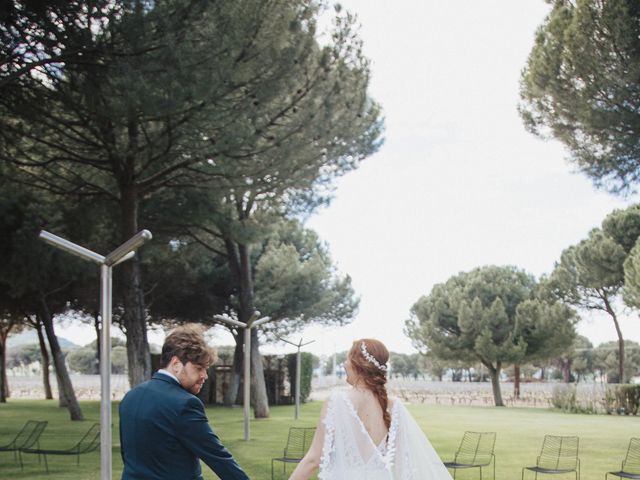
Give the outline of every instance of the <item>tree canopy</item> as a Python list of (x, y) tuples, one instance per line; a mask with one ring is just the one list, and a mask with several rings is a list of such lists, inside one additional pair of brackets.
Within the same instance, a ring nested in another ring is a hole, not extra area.
[[(273, 240), (271, 224), (308, 214), (331, 199), (334, 179), (354, 169), (380, 146), (383, 124), (379, 105), (368, 96), (369, 64), (363, 53), (354, 16), (336, 7), (331, 28), (320, 42), (318, 14), (327, 5), (316, 0), (254, 1), (165, 0), (154, 2), (120, 0), (89, 2), (13, 2), (0, 18), (0, 34), (4, 40), (0, 68), (0, 161), (12, 166), (8, 181), (50, 194), (67, 206), (89, 205), (100, 221), (79, 224), (70, 239), (98, 251), (107, 251), (145, 227), (154, 226), (163, 245), (122, 264), (115, 273), (118, 318), (126, 334), (130, 382), (136, 384), (151, 376), (146, 328), (149, 313), (160, 317), (173, 314), (160, 292), (170, 293), (158, 267), (145, 260), (167, 261), (167, 267), (190, 285), (220, 287), (220, 278), (230, 280), (220, 302), (217, 293), (200, 288), (201, 297), (190, 308), (176, 308), (175, 314), (206, 317), (233, 303), (240, 320), (247, 321), (256, 310), (256, 300), (277, 317), (293, 326), (304, 314), (321, 321), (345, 321), (356, 307), (349, 278), (338, 278), (319, 243), (306, 253)], [(251, 356), (257, 383), (256, 415), (268, 415), (257, 336)], [(263, 280), (277, 274), (292, 281), (303, 277), (310, 280), (307, 290), (269, 291)], [(194, 252), (176, 256), (170, 248), (195, 245), (208, 257), (198, 269)], [(276, 271), (277, 261), (294, 260), (289, 271)], [(325, 291), (313, 304), (311, 292)], [(289, 296), (300, 295), (300, 306)], [(259, 292), (253, 282), (263, 282)], [(95, 303), (85, 295), (82, 302)]]
[(626, 254), (624, 248), (600, 229), (593, 229), (588, 237), (574, 246), (569, 247), (562, 252), (560, 261), (556, 265), (550, 277), (548, 286), (555, 296), (568, 304), (581, 309), (605, 312), (612, 320), (618, 337), (619, 349), (619, 378), (624, 378), (624, 341), (619, 322), (616, 303), (622, 291), (624, 280), (624, 265)]
[(572, 162), (598, 185), (615, 192), (634, 190), (634, 186), (640, 179), (640, 94), (640, 4), (634, 0), (553, 0), (551, 11), (536, 33), (535, 41), (521, 78), (521, 102), (519, 110), (527, 128), (535, 134), (554, 137), (566, 145)]
[[(501, 369), (508, 364), (519, 364), (542, 357), (553, 355), (555, 350), (566, 348), (573, 339), (573, 312), (564, 306), (537, 296), (537, 284), (532, 276), (514, 267), (487, 266), (460, 273), (443, 283), (435, 285), (429, 294), (418, 300), (411, 310), (412, 317), (407, 321), (407, 332), (418, 349), (426, 351), (443, 360), (458, 360), (469, 363), (480, 362), (488, 368), (492, 381), (495, 404), (503, 407), (499, 381)], [(554, 338), (553, 342), (544, 342), (549, 338)]]

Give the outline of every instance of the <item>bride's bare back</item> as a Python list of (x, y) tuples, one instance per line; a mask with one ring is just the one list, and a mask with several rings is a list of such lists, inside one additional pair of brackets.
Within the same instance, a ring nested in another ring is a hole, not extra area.
[[(289, 480), (307, 480), (319, 468), (319, 478), (326, 480), (409, 480), (451, 480), (449, 473), (421, 429), (399, 400), (392, 401), (388, 399), (385, 386), (389, 352), (381, 342), (371, 339), (355, 341), (344, 364), (350, 389), (333, 392), (323, 406), (315, 435), (309, 450), (293, 472)], [(381, 405), (386, 405), (386, 413)]]
[[(380, 445), (387, 436), (388, 430), (384, 422), (382, 409), (380, 403), (375, 395), (369, 389), (351, 388), (348, 391), (347, 396), (354, 408), (356, 413), (375, 445)], [(391, 410), (392, 405), (390, 400), (388, 409)]]

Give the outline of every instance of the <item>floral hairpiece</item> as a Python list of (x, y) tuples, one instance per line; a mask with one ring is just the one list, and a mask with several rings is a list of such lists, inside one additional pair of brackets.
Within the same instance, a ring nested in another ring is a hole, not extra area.
[(379, 369), (385, 372), (387, 371), (387, 365), (385, 364), (380, 364), (380, 362), (372, 355), (367, 351), (367, 348), (365, 343), (364, 340), (361, 344), (360, 349), (362, 354), (366, 360), (374, 365)]

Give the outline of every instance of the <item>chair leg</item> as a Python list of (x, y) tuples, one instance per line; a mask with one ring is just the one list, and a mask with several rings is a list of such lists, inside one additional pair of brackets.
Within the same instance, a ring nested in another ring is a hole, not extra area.
[(23, 470), (23, 462), (21, 452), (22, 451), (18, 450), (18, 456), (20, 464), (21, 470)]
[(525, 468), (522, 468), (521, 480), (525, 480), (524, 479)]
[(495, 456), (493, 458), (493, 480), (495, 480), (496, 463)]
[(274, 480), (274, 462), (272, 459), (271, 464), (271, 480)]
[(483, 476), (482, 475), (482, 467), (479, 467), (480, 473), (480, 480), (482, 480)]
[(46, 453), (43, 454), (44, 460), (46, 471), (46, 473), (49, 474), (48, 464), (47, 457)]

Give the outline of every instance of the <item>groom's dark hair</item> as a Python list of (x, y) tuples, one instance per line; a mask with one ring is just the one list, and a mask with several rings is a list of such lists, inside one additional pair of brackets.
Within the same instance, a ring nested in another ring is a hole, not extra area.
[(167, 367), (171, 360), (175, 356), (184, 364), (189, 362), (207, 368), (211, 366), (216, 360), (216, 355), (214, 350), (206, 344), (202, 327), (195, 325), (184, 325), (173, 330), (166, 338), (162, 348), (161, 359), (161, 367)]

